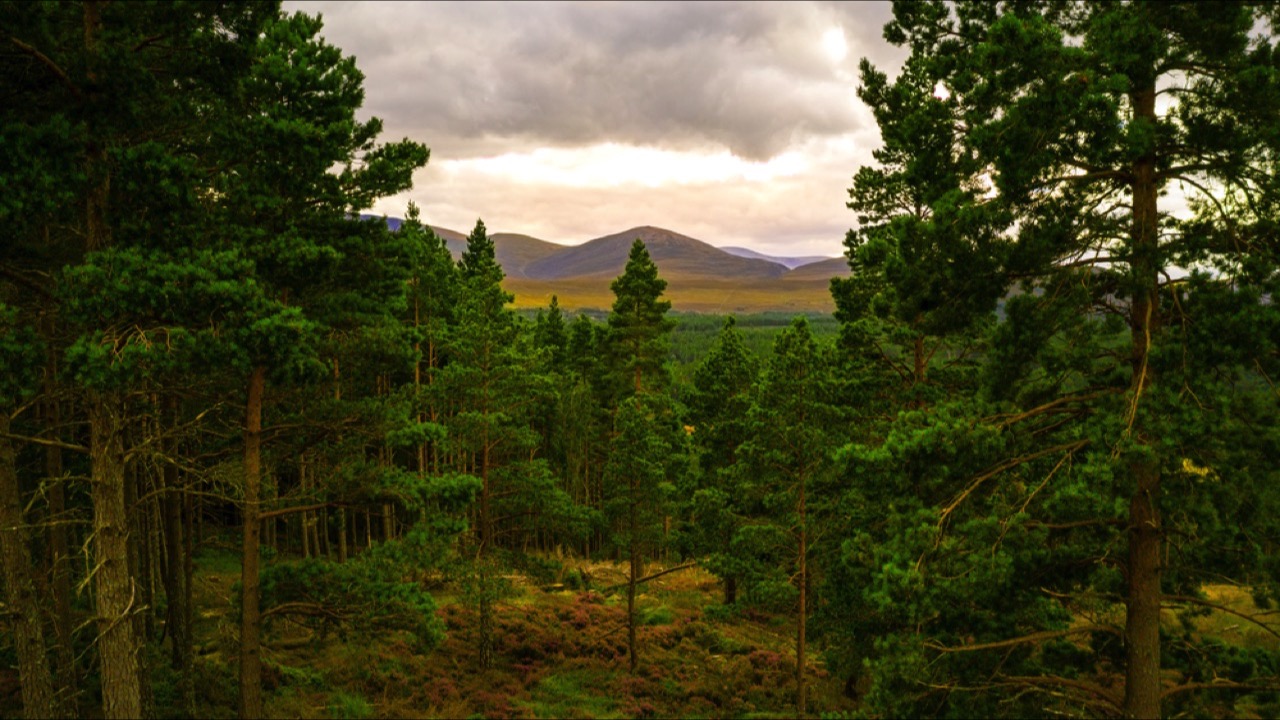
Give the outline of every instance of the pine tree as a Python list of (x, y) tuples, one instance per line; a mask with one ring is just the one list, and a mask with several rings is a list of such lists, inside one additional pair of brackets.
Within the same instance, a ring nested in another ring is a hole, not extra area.
[(663, 521), (673, 489), (671, 474), (673, 455), (682, 449), (673, 440), (675, 421), (671, 406), (662, 395), (643, 393), (622, 401), (615, 418), (615, 432), (609, 444), (609, 460), (605, 471), (607, 486), (605, 505), (606, 515), (614, 522), (613, 544), (626, 552), (628, 564), (627, 589), (627, 615), (629, 667), (633, 674), (637, 671), (639, 660), (637, 637), (638, 618), (636, 599), (638, 586), (649, 579), (645, 575), (645, 560), (652, 556), (663, 538)]
[(700, 450), (699, 463), (704, 483), (693, 495), (694, 532), (698, 537), (695, 545), (711, 554), (707, 566), (722, 577), (725, 585), (724, 602), (730, 604), (737, 600), (738, 559), (731, 550), (730, 544), (744, 515), (750, 511), (748, 499), (737, 485), (744, 475), (735, 467), (739, 461), (738, 449), (750, 436), (749, 414), (759, 370), (757, 361), (746, 348), (731, 315), (726, 321), (715, 343), (694, 372), (692, 390), (688, 402), (694, 443)]
[(663, 389), (669, 380), (665, 364), (669, 355), (668, 334), (674, 326), (674, 321), (666, 317), (671, 302), (659, 299), (668, 284), (658, 276), (658, 271), (641, 240), (636, 239), (632, 246), (623, 274), (610, 283), (615, 299), (608, 320), (608, 342), (611, 371), (615, 374), (616, 392), (621, 396), (639, 393), (646, 389), (654, 390)]
[[(1172, 702), (1185, 709), (1208, 667), (1221, 667), (1229, 653), (1191, 637), (1162, 644), (1161, 604), (1199, 604), (1207, 570), (1269, 594), (1276, 580), (1253, 552), (1221, 552), (1245, 535), (1271, 536), (1275, 526), (1264, 513), (1239, 515), (1237, 502), (1271, 508), (1276, 499), (1265, 483), (1277, 470), (1258, 453), (1268, 418), (1248, 388), (1274, 372), (1275, 307), (1262, 299), (1275, 284), (1276, 262), (1262, 241), (1274, 223), (1279, 71), (1275, 61), (1274, 14), (1251, 5), (1064, 4), (950, 5), (939, 2), (898, 6), (885, 38), (913, 51), (902, 79), (892, 85), (864, 63), (864, 97), (874, 104), (888, 150), (877, 183), (854, 181), (870, 217), (864, 249), (881, 240), (885, 228), (918, 228), (896, 240), (919, 238), (913, 258), (962, 256), (984, 247), (973, 274), (995, 285), (972, 294), (954, 272), (925, 262), (880, 276), (899, 301), (932, 284), (969, 316), (978, 317), (993, 296), (1013, 290), (985, 354), (985, 398), (900, 416), (879, 447), (869, 444), (850, 453), (849, 476), (861, 479), (848, 508), (870, 520), (887, 505), (895, 510), (877, 529), (855, 522), (845, 567), (880, 638), (866, 650), (878, 687), (872, 698), (887, 713), (940, 712), (928, 685), (991, 690), (947, 695), (954, 712), (1041, 712), (1032, 696), (1000, 698), (1003, 688), (1040, 689), (1063, 709), (1156, 718)], [(1124, 607), (1123, 629), (1102, 621), (1085, 627), (1071, 624), (1106, 602)], [(916, 219), (899, 220), (874, 198), (918, 197)], [(1177, 185), (1191, 197), (1191, 219), (1175, 219), (1162, 195)], [(1071, 658), (1057, 653), (1071, 635), (1087, 636), (1096, 652)], [(935, 192), (929, 164), (952, 171), (958, 192)], [(1273, 681), (1262, 669), (1236, 676), (1236, 692)], [(1110, 663), (1124, 670), (1123, 691), (1097, 685)], [(1194, 479), (1212, 473), (1234, 490), (1230, 499)], [(1212, 349), (1199, 333), (1211, 325), (1227, 329)], [(913, 609), (897, 604), (910, 587)], [(981, 567), (969, 558), (990, 554)], [(955, 217), (944, 231), (935, 221)]]
[(362, 77), (353, 60), (320, 38), (321, 20), (300, 13), (272, 19), (259, 41), (253, 75), (247, 81), (236, 122), (227, 124), (218, 138), (233, 170), (219, 177), (226, 220), (224, 238), (253, 262), (254, 273), (246, 280), (262, 288), (266, 301), (238, 315), (237, 364), (246, 369), (244, 436), (244, 524), (241, 631), (241, 716), (261, 716), (259, 572), (259, 513), (262, 463), (261, 430), (268, 374), (283, 382), (317, 377), (317, 354), (322, 328), (389, 313), (388, 298), (403, 300), (404, 275), (389, 271), (388, 255), (395, 246), (382, 222), (349, 219), (379, 197), (409, 187), (413, 170), (427, 162), (428, 149), (410, 141), (377, 145), (382, 122), (375, 118), (360, 123), (354, 116), (363, 98)]
[(60, 715), (47, 653), (40, 602), (36, 591), (34, 566), (31, 558), (29, 533), (24, 519), (14, 443), (10, 436), (10, 421), (13, 411), (38, 384), (38, 373), (41, 362), (39, 345), (32, 328), (23, 328), (16, 322), (18, 313), (0, 301), (0, 450), (0, 572), (3, 576), (7, 603), (13, 614), (13, 639), (18, 658), (18, 667), (24, 713), (26, 718), (54, 718)]
[(493, 603), (499, 595), (493, 557), (502, 539), (537, 531), (538, 523), (552, 524), (569, 506), (568, 498), (556, 485), (544, 459), (534, 457), (538, 439), (529, 414), (548, 393), (545, 378), (536, 371), (541, 362), (531, 334), (522, 327), (514, 311), (506, 306), (513, 297), (500, 287), (504, 274), (496, 261), (493, 244), (482, 222), (478, 220), (459, 263), (460, 291), (449, 346), (451, 361), (440, 375), (457, 410), (450, 420), (449, 441), (463, 464), (459, 469), (474, 475), (481, 480), (475, 518), (475, 560), (479, 574), (474, 591), (480, 608), (479, 654), (480, 666), (490, 668), (494, 658)]
[[(135, 582), (142, 570), (133, 559), (139, 547), (126, 503), (137, 478), (125, 475), (126, 410), (157, 365), (165, 365), (175, 319), (162, 309), (163, 298), (117, 278), (103, 285), (79, 287), (88, 302), (77, 308), (65, 302), (77, 282), (74, 271), (146, 266), (188, 243), (204, 220), (193, 179), (212, 164), (204, 141), (225, 117), (221, 111), (249, 68), (249, 48), (273, 7), (260, 4), (211, 4), (194, 13), (185, 7), (112, 5), (90, 1), (79, 5), (3, 6), (4, 40), (16, 52), (5, 55), (5, 150), (0, 167), (21, 167), (36, 197), (47, 188), (58, 188), (24, 210), (25, 220), (11, 226), (19, 235), (17, 258), (24, 271), (8, 277), (44, 277), (40, 296), (63, 311), (46, 335), (76, 334), (57, 349), (67, 349), (90, 427), (90, 468), (94, 522), (94, 583), (104, 716), (135, 717), (152, 712), (142, 649), (148, 612), (132, 612)], [(74, 233), (51, 232), (51, 218), (70, 218)], [(178, 267), (188, 273), (199, 267), (199, 253), (187, 253)], [(54, 545), (65, 545), (65, 533), (53, 530)], [(66, 588), (65, 573), (55, 572), (58, 588)], [(23, 208), (23, 192), (6, 209)], [(125, 196), (134, 213), (121, 212)], [(69, 632), (59, 630), (60, 642), (69, 642)], [(169, 277), (167, 283), (182, 284), (184, 277)], [(65, 624), (66, 613), (59, 611), (59, 627)], [(64, 274), (62, 266), (81, 265)]]
[(740, 472), (748, 473), (755, 488), (744, 488), (738, 492), (757, 496), (762, 512), (757, 521), (739, 526), (734, 542), (734, 551), (755, 561), (752, 591), (777, 603), (794, 604), (797, 622), (796, 651), (797, 714), (804, 717), (807, 704), (806, 662), (807, 654), (807, 623), (811, 607), (812, 566), (809, 560), (813, 552), (815, 490), (832, 470), (831, 434), (837, 415), (830, 398), (830, 380), (825, 371), (826, 364), (804, 318), (799, 316), (776, 339), (772, 355), (765, 367), (749, 418), (751, 436), (739, 451), (744, 460)]

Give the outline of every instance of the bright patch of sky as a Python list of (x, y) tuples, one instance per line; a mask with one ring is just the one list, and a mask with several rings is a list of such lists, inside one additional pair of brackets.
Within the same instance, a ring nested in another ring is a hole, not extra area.
[(657, 186), (739, 182), (763, 183), (797, 175), (809, 169), (806, 159), (797, 151), (784, 152), (765, 161), (746, 160), (723, 150), (718, 152), (678, 151), (652, 147), (604, 143), (581, 148), (539, 148), (525, 152), (506, 153), (498, 156), (444, 161), (440, 164), (445, 173), (473, 171), (522, 183), (542, 183), (572, 188), (605, 187), (632, 185), (652, 188)]

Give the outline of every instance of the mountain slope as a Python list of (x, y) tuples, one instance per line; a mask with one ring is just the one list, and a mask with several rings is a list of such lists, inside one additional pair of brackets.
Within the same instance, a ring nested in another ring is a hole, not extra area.
[(746, 280), (776, 278), (785, 273), (787, 268), (774, 262), (734, 256), (704, 242), (667, 230), (650, 226), (643, 226), (576, 245), (530, 263), (523, 268), (525, 276), (533, 279), (548, 280), (589, 277), (615, 277), (623, 272), (631, 245), (638, 238), (643, 241), (663, 277), (692, 276)]
[(831, 259), (826, 256), (775, 256), (762, 253), (747, 248), (732, 246), (723, 246), (718, 249), (739, 257), (760, 259), (780, 264), (790, 269), (813, 263)]
[(826, 259), (797, 267), (786, 274), (783, 279), (790, 282), (817, 281), (815, 280), (827, 281), (833, 277), (848, 277), (851, 273), (847, 260), (842, 257)]

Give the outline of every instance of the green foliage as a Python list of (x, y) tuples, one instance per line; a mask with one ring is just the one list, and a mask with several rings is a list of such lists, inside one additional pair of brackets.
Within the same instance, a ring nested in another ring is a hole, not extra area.
[(413, 632), (419, 653), (435, 648), (443, 638), (443, 625), (435, 615), (436, 602), (414, 577), (420, 570), (423, 547), (431, 548), (420, 536), (411, 535), (405, 538), (380, 544), (344, 564), (320, 559), (305, 559), (269, 564), (262, 572), (261, 593), (264, 618), (276, 613), (299, 616), (323, 629), (335, 629), (343, 633), (371, 633), (402, 630)]
[(38, 381), (38, 372), (42, 356), (40, 344), (34, 329), (21, 324), (17, 309), (0, 302), (0, 408), (10, 406), (30, 396), (34, 391)]
[(361, 696), (341, 691), (331, 694), (326, 710), (329, 717), (344, 720), (364, 720), (374, 715), (374, 708), (366, 699)]
[(668, 335), (676, 323), (665, 315), (670, 309), (671, 303), (660, 298), (668, 283), (658, 276), (658, 271), (642, 241), (637, 239), (633, 244), (623, 273), (610, 284), (615, 298), (608, 320), (607, 348), (611, 371), (614, 375), (615, 392), (623, 396), (645, 390), (663, 389), (668, 381), (665, 365), (669, 351)]
[[(853, 383), (871, 391), (859, 411), (874, 423), (840, 455), (844, 481), (837, 512), (846, 528), (823, 590), (830, 663), (839, 673), (870, 676), (869, 711), (887, 715), (1159, 712), (1136, 700), (1084, 692), (1062, 679), (1102, 685), (1126, 672), (1138, 698), (1156, 674), (1177, 685), (1209, 673), (1271, 683), (1274, 671), (1208, 650), (1203, 639), (1131, 635), (1121, 644), (1121, 629), (1150, 597), (1195, 597), (1206, 583), (1229, 579), (1258, 588), (1275, 587), (1274, 569), (1245, 537), (1278, 537), (1269, 513), (1276, 493), (1256, 483), (1278, 471), (1258, 453), (1275, 441), (1265, 377), (1273, 376), (1276, 307), (1262, 298), (1276, 283), (1275, 254), (1239, 240), (1271, 231), (1277, 199), (1274, 89), (1280, 81), (1268, 19), (1245, 5), (957, 4), (899, 4), (884, 36), (912, 53), (894, 81), (863, 61), (860, 95), (876, 115), (884, 141), (875, 167), (859, 169), (850, 194), (861, 226), (847, 238), (854, 277), (834, 286)], [(1192, 195), (1193, 220), (1173, 218), (1160, 197), (1176, 182)], [(1149, 569), (1122, 549), (1146, 542), (1161, 546), (1159, 567)], [(1132, 517), (1150, 504), (1161, 536), (1149, 541)], [(1035, 678), (1036, 685), (1003, 684), (1001, 678)], [(1153, 645), (1161, 667), (1141, 665)], [(1156, 108), (1157, 91), (1176, 101)], [(1084, 617), (1103, 627), (1080, 630)], [(1023, 691), (1054, 686), (1066, 693)]]

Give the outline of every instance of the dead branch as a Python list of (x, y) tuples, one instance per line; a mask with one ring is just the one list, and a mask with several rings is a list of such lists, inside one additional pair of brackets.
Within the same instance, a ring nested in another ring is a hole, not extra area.
[(1274, 637), (1280, 638), (1280, 634), (1275, 629), (1259, 620), (1253, 615), (1213, 602), (1189, 596), (1177, 595), (1163, 595), (1165, 599), (1197, 605), (1217, 610), (1246, 620), (1256, 625)]
[(934, 650), (945, 653), (970, 652), (1005, 648), (1051, 640), (1074, 635), (1099, 632), (1104, 632), (1116, 635), (1121, 635), (1120, 631), (1116, 628), (1104, 625), (1090, 625), (1059, 631), (1043, 631), (1005, 640), (971, 645), (957, 646), (946, 646), (939, 643), (926, 642), (925, 646)]

